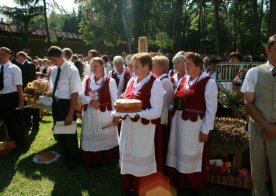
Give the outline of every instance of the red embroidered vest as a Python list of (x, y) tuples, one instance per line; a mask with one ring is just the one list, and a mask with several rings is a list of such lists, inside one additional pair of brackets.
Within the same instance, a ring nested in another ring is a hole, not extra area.
[(131, 77), (132, 77), (130, 71), (127, 69), (125, 69), (124, 78), (124, 87), (122, 91), (123, 92), (125, 92), (127, 84)]
[(175, 74), (174, 70), (171, 70), (169, 77), (171, 77)]
[[(170, 75), (170, 79), (173, 85), (174, 89), (178, 88), (177, 87), (177, 86), (176, 82), (174, 78), (175, 74), (176, 74), (178, 73), (174, 73), (171, 77)], [(178, 77), (178, 76), (177, 75), (177, 77)]]
[[(125, 92), (126, 87), (128, 82), (131, 77), (130, 71), (127, 69), (125, 69), (124, 72), (124, 77), (123, 75), (124, 79), (124, 83), (123, 87), (122, 92)], [(112, 77), (116, 82), (118, 88), (119, 84), (120, 80), (115, 72), (115, 70), (112, 70)]]
[[(194, 85), (190, 86), (189, 90), (187, 91), (185, 97), (184, 95), (184, 100), (182, 112), (182, 118), (183, 120), (187, 120), (189, 119), (194, 122), (198, 120), (198, 115), (201, 119), (204, 117), (206, 109), (205, 94), (205, 89), (206, 85), (210, 78), (211, 77), (206, 77), (198, 82)], [(187, 78), (184, 76), (181, 80), (179, 84), (179, 86), (176, 92), (175, 91), (175, 95), (180, 94), (184, 90), (184, 86)]]
[(120, 80), (115, 72), (115, 69), (113, 69), (111, 73), (112, 77), (116, 82), (118, 88), (119, 82)]
[[(112, 109), (112, 105), (110, 96), (109, 85), (110, 78), (108, 77), (106, 77), (106, 78), (103, 85), (97, 90), (98, 94), (98, 99), (100, 103), (100, 111), (105, 112), (106, 110), (111, 111)], [(91, 79), (89, 76), (86, 81), (85, 90), (85, 95), (88, 96), (89, 96), (89, 92), (91, 91), (90, 86)], [(87, 108), (88, 106), (87, 104), (83, 106), (84, 112)]]
[[(144, 84), (142, 88), (136, 93), (134, 91), (134, 79), (130, 81), (130, 83), (127, 89), (126, 88), (125, 97), (127, 99), (136, 99), (141, 100), (143, 104), (142, 106), (142, 110), (144, 110), (148, 108), (151, 108), (150, 100), (151, 94), (151, 89), (154, 82), (156, 78), (153, 76), (152, 75), (148, 82)], [(148, 120), (144, 118), (141, 118), (141, 122), (146, 125), (147, 124), (150, 122), (154, 124), (156, 124), (160, 123), (160, 118), (155, 119), (151, 120)], [(130, 119), (133, 121), (134, 122), (138, 121), (140, 117), (135, 117)]]

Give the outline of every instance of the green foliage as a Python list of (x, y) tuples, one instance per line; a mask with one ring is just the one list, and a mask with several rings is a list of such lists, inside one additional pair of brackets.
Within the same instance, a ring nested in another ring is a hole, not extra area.
[(173, 41), (170, 37), (169, 35), (164, 32), (161, 32), (157, 33), (151, 40), (150, 38), (149, 44), (157, 47), (158, 48), (170, 48), (172, 46), (173, 42)]
[(224, 88), (220, 88), (220, 93), (219, 91), (218, 98), (219, 102), (223, 105), (223, 107), (232, 109), (234, 117), (242, 119), (245, 119), (243, 96), (240, 94), (234, 91), (230, 91)]
[[(121, 51), (136, 52), (137, 48), (137, 41), (139, 36), (147, 36), (150, 50), (155, 50), (162, 48), (172, 52), (179, 50), (192, 50), (207, 54), (229, 53), (234, 50), (238, 50), (243, 54), (255, 53), (252, 48), (254, 43), (252, 40), (257, 40), (257, 49), (261, 54), (264, 48), (270, 29), (270, 20), (274, 21), (276, 19), (271, 17), (270, 0), (255, 0), (257, 3), (258, 22), (253, 25), (252, 12), (253, 1), (243, 0), (155, 0), (148, 1), (143, 0), (75, 0), (79, 7), (79, 13), (65, 13), (64, 9), (55, 2), (51, 3), (47, 2), (47, 8), (51, 10), (58, 9), (60, 14), (54, 12), (48, 13), (49, 28), (52, 29), (79, 33), (81, 38), (86, 44), (98, 49), (102, 52), (120, 53)], [(41, 0), (15, 0), (20, 5), (19, 8), (30, 9), (29, 14), (34, 7), (41, 4)], [(34, 28), (46, 26), (43, 22), (42, 16), (34, 16), (27, 20), (30, 26)], [(12, 23), (16, 24), (23, 23), (21, 17), (12, 18)], [(253, 26), (259, 26), (258, 35), (253, 34)], [(0, 11), (3, 15), (6, 8), (1, 8)], [(14, 16), (19, 10), (10, 14)], [(215, 9), (216, 5), (218, 5), (218, 9)]]

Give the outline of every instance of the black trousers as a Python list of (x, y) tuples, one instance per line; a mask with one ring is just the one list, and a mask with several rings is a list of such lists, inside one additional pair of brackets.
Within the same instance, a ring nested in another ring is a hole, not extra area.
[(15, 110), (19, 103), (18, 94), (17, 92), (12, 92), (14, 93), (2, 94), (0, 96), (0, 120), (4, 122), (6, 124), (10, 138), (16, 142), (16, 146), (21, 147), (19, 146), (24, 147), (25, 145), (25, 133), (23, 125), (22, 116), (22, 112), (19, 110)]
[(39, 109), (37, 108), (26, 108), (25, 110), (24, 108), (23, 114), (24, 126), (26, 127), (30, 127), (32, 126), (34, 128), (38, 128), (39, 126)]
[[(72, 163), (77, 163), (79, 159), (78, 152), (78, 147), (77, 134), (75, 131), (75, 134), (58, 134), (57, 137), (57, 141), (61, 151), (61, 153), (65, 161), (74, 164)], [(53, 99), (52, 110), (52, 112), (54, 123), (57, 121), (64, 121), (69, 111), (70, 105), (70, 100), (62, 99)], [(76, 114), (74, 114), (73, 119), (76, 120), (77, 118)]]

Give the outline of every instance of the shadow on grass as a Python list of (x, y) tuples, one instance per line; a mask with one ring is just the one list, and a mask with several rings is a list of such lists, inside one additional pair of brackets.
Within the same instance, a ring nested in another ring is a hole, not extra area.
[(25, 131), (25, 138), (26, 146), (23, 148), (18, 148), (11, 150), (11, 152), (9, 154), (2, 157), (0, 157), (0, 180), (0, 193), (10, 184), (13, 177), (16, 172), (16, 164), (18, 160), (21, 155), (26, 153), (29, 149), (36, 136), (38, 133), (38, 131), (23, 130)]
[(25, 150), (14, 150), (10, 152), (11, 153), (5, 156), (1, 157), (0, 158), (0, 179), (0, 193), (10, 184), (13, 177), (16, 172), (15, 166), (17, 161), (21, 155), (22, 154), (23, 154)]
[[(33, 154), (21, 160), (20, 160), (17, 166), (18, 171), (31, 181), (52, 181), (54, 185), (48, 188), (47, 192), (41, 193), (48, 195), (82, 195), (86, 194), (91, 195), (97, 195), (101, 196), (108, 195), (120, 195), (119, 188), (119, 170), (118, 163), (114, 163), (110, 165), (106, 166), (89, 168), (83, 167), (79, 165), (72, 171), (68, 170), (66, 166), (59, 166), (58, 162), (47, 165), (41, 165), (33, 163), (32, 160), (35, 154)], [(42, 151), (56, 150), (57, 146), (54, 145)], [(47, 187), (36, 187), (41, 190), (47, 188)]]

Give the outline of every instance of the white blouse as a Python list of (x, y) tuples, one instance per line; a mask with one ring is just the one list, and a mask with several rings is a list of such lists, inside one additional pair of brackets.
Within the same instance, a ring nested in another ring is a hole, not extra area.
[[(114, 103), (117, 99), (117, 86), (115, 80), (112, 78), (110, 78), (109, 85), (109, 90), (111, 98), (112, 108), (113, 108)], [(85, 88), (86, 82), (88, 78), (88, 76), (85, 77), (82, 83), (82, 85), (83, 91), (80, 96), (80, 99), (83, 104), (89, 104), (90, 102), (93, 98), (90, 96), (86, 96), (85, 93)], [(98, 80), (97, 83), (96, 83), (94, 79), (94, 75), (90, 76), (89, 77), (91, 78), (90, 87), (91, 90), (94, 91), (98, 90), (101, 86), (102, 85), (98, 85), (103, 83), (103, 80), (107, 79), (106, 78), (106, 76), (103, 77)]]
[(165, 73), (158, 77), (161, 81), (165, 91), (166, 92), (164, 96), (163, 111), (161, 117), (161, 124), (167, 124), (168, 120), (168, 111), (173, 103), (174, 90), (173, 85), (170, 79), (168, 78), (161, 79), (166, 76), (168, 75)]

